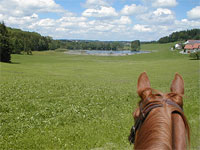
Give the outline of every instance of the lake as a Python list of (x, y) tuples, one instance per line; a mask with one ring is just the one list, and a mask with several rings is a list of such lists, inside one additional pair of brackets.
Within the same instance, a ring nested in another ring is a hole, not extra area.
[(150, 53), (150, 51), (137, 51), (123, 50), (119, 51), (103, 50), (71, 50), (65, 53), (72, 54), (87, 55), (92, 55), (107, 56), (119, 56), (132, 55), (137, 54)]

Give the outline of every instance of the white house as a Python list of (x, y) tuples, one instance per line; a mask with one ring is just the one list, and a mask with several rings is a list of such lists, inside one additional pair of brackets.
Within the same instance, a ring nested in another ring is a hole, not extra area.
[(180, 44), (175, 44), (175, 49), (182, 49), (182, 45)]

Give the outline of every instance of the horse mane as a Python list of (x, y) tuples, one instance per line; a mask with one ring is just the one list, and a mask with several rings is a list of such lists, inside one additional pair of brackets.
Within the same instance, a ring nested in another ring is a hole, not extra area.
[[(184, 122), (187, 135), (187, 139), (190, 145), (190, 134), (189, 125), (184, 113), (177, 108), (174, 107), (169, 109), (166, 107), (160, 107), (162, 108), (158, 108), (151, 111), (143, 123), (141, 127), (141, 130), (138, 130), (136, 137), (137, 142), (135, 142), (135, 148), (139, 149), (143, 148), (156, 149), (171, 149), (172, 141), (172, 113), (176, 113), (180, 114)], [(144, 91), (148, 93), (148, 98), (154, 99), (158, 97), (164, 98), (165, 99), (169, 99), (169, 98), (177, 104), (182, 108), (183, 108), (183, 96), (179, 94), (171, 92), (172, 93), (167, 93), (165, 94), (159, 91), (155, 90), (151, 88), (147, 88), (140, 91), (138, 91), (138, 93), (141, 98), (139, 104), (146, 100), (147, 97), (145, 97), (146, 93), (144, 95)], [(137, 118), (138, 112), (134, 114), (134, 118)], [(139, 111), (138, 108), (137, 111)], [(165, 112), (167, 111), (168, 113)]]

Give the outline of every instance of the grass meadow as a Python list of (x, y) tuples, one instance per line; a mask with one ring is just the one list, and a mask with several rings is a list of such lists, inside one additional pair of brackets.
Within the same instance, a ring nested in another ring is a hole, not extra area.
[(132, 117), (132, 113), (138, 103), (139, 98), (136, 92), (137, 79), (141, 72), (146, 71), (150, 79), (152, 88), (165, 92), (169, 92), (170, 85), (175, 73), (180, 73), (183, 77), (185, 85), (184, 110), (189, 122), (191, 129), (191, 149), (195, 150), (200, 148), (199, 109), (200, 111), (199, 94), (199, 61), (190, 59), (187, 55), (182, 55), (177, 52), (173, 52), (168, 49), (173, 43), (167, 44), (146, 44), (142, 45), (142, 50), (158, 50), (149, 54), (140, 54), (128, 56), (92, 56), (70, 55), (55, 51), (33, 52), (33, 56), (25, 55), (12, 55), (12, 64), (0, 63), (0, 145), (0, 149), (39, 149), (43, 150), (47, 149), (86, 150), (131, 150), (134, 145), (130, 145), (127, 139), (130, 129), (134, 122)]

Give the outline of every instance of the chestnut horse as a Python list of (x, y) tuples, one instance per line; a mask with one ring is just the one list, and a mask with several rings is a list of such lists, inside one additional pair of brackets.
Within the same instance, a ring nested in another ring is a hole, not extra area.
[(131, 132), (129, 137), (129, 141), (134, 144), (134, 148), (138, 150), (183, 150), (187, 149), (190, 141), (189, 126), (185, 116), (183, 112), (183, 103), (184, 87), (184, 83), (182, 78), (177, 72), (171, 85), (171, 92), (165, 94), (155, 90), (150, 87), (150, 82), (146, 73), (144, 72), (139, 76), (137, 88), (138, 90), (137, 92), (141, 99), (139, 103), (139, 106), (133, 114), (135, 121), (135, 125), (131, 128)]

